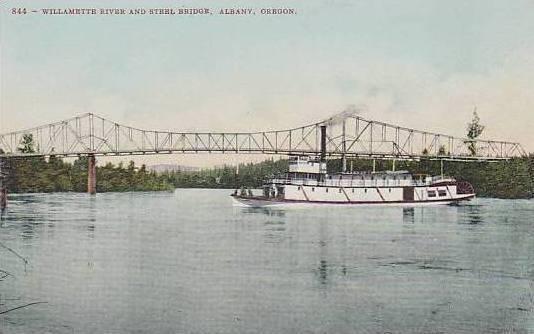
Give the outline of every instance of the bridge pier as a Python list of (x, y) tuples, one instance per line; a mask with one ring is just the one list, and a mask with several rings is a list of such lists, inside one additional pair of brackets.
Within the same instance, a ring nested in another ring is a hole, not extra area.
[[(7, 172), (6, 172), (1, 169), (5, 168), (7, 169), (6, 163), (5, 159), (0, 158), (0, 211), (3, 211), (2, 212), (6, 209), (7, 205), (7, 188), (5, 184), (5, 180), (7, 176)], [(0, 151), (2, 151), (1, 148)]]
[(96, 159), (94, 154), (89, 154), (88, 159), (88, 193), (91, 194), (96, 194)]
[(7, 205), (7, 191), (6, 187), (0, 184), (0, 211), (4, 211), (6, 209)]

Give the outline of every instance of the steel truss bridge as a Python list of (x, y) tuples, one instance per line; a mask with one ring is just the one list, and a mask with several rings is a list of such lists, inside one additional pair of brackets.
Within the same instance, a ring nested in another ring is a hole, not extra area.
[[(117, 156), (132, 155), (184, 153), (246, 153), (292, 155), (319, 155), (321, 150), (320, 126), (327, 126), (326, 155), (348, 158), (397, 159), (480, 160), (487, 161), (509, 159), (513, 157), (526, 156), (526, 152), (520, 144), (515, 142), (487, 140), (472, 140), (433, 132), (423, 131), (367, 119), (354, 115), (335, 117), (313, 124), (284, 130), (253, 132), (179, 132), (146, 130), (120, 124), (91, 113), (88, 113), (61, 121), (23, 130), (0, 134), (0, 157), (61, 156), (65, 157), (78, 156), (113, 155)], [(23, 153), (20, 149), (24, 139), (29, 135), (33, 138), (34, 153)]]

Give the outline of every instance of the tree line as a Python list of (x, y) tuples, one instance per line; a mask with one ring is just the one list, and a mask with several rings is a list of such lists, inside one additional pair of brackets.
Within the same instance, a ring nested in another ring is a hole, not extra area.
[[(534, 154), (532, 156), (496, 162), (477, 162), (443, 161), (444, 175), (453, 177), (459, 181), (467, 181), (471, 183), (480, 197), (508, 198), (534, 198)], [(162, 175), (177, 188), (238, 188), (242, 186), (252, 188), (260, 188), (264, 180), (276, 176), (281, 175), (288, 171), (288, 160), (283, 159), (278, 161), (268, 160), (254, 164), (240, 164), (238, 168), (234, 166), (227, 166), (197, 171), (164, 172)], [(418, 161), (395, 161), (395, 170), (405, 170), (413, 174), (440, 175), (441, 171), (441, 162), (432, 160), (425, 159)], [(352, 171), (371, 171), (373, 167), (373, 160), (349, 159), (346, 164), (352, 167)], [(342, 159), (330, 159), (327, 165), (328, 173), (340, 172), (342, 167)], [(386, 160), (376, 160), (374, 164), (377, 171), (393, 170), (393, 162)]]
[[(145, 165), (137, 167), (132, 160), (125, 166), (121, 163), (114, 165), (110, 163), (103, 166), (97, 166), (97, 192), (120, 191), (142, 191), (169, 190), (175, 188), (222, 188), (233, 189), (241, 187), (259, 188), (266, 179), (282, 175), (288, 171), (288, 159), (276, 160), (270, 159), (259, 163), (238, 164), (239, 166), (224, 166), (194, 171), (180, 171), (157, 173), (148, 171)], [(532, 198), (534, 185), (534, 155), (521, 158), (514, 158), (508, 161), (494, 162), (466, 162), (444, 161), (444, 173), (457, 179), (468, 181), (474, 186), (478, 196), (502, 198)], [(6, 183), (10, 192), (87, 192), (87, 157), (81, 157), (71, 163), (52, 156), (47, 161), (41, 157), (10, 160), (11, 168)], [(441, 169), (440, 161), (424, 160), (417, 161), (396, 161), (396, 170), (406, 170), (414, 174), (440, 175)], [(370, 171), (373, 167), (373, 160), (349, 159), (346, 166), (352, 166), (352, 171)], [(328, 173), (341, 172), (342, 159), (330, 159), (328, 163)], [(375, 160), (376, 170), (393, 170), (392, 161)]]
[[(490, 162), (476, 161), (469, 162), (457, 161), (443, 161), (443, 165), (444, 175), (453, 177), (459, 181), (467, 181), (472, 184), (476, 192), (478, 197), (509, 198), (534, 198), (534, 154), (527, 157), (513, 158), (507, 161)], [(423, 159), (419, 161), (395, 161), (395, 170), (405, 170), (413, 174), (440, 175), (441, 171), (441, 162), (435, 160)], [(367, 171), (372, 170), (373, 163), (372, 160), (362, 160), (358, 159), (346, 162), (349, 167), (352, 164), (354, 171)], [(375, 164), (376, 170), (393, 170), (393, 162), (385, 160), (376, 160)], [(341, 170), (342, 161), (338, 160), (329, 160), (328, 167), (329, 172), (336, 172)]]
[[(9, 173), (5, 181), (8, 190), (12, 193), (57, 192), (87, 192), (88, 157), (80, 157), (72, 163), (66, 162), (59, 158), (51, 156), (48, 161), (41, 157), (34, 157), (22, 159), (10, 159), (9, 164)], [(146, 191), (172, 190), (174, 186), (167, 182), (166, 178), (153, 172), (148, 172), (145, 165), (138, 167), (131, 160), (126, 167), (122, 162), (117, 165), (110, 163), (96, 167), (97, 181), (97, 192)]]
[(164, 172), (161, 175), (170, 183), (179, 188), (227, 188), (227, 189), (243, 187), (254, 188), (260, 187), (265, 179), (271, 178), (284, 173), (288, 171), (288, 159), (283, 159), (277, 160), (269, 159), (258, 163), (243, 163), (236, 166), (225, 165), (221, 167), (217, 167), (205, 169), (198, 171), (186, 171)]
[[(10, 193), (56, 192), (87, 192), (88, 157), (80, 157), (71, 163), (53, 155), (46, 159), (42, 157), (6, 158), (7, 175), (4, 182)], [(170, 190), (174, 188), (172, 184), (168, 183), (166, 177), (147, 171), (145, 164), (138, 167), (131, 160), (126, 167), (121, 161), (117, 166), (111, 163), (96, 167), (97, 183), (97, 192), (124, 191), (143, 191)], [(31, 133), (23, 136), (18, 150), (23, 153), (35, 153), (34, 140)]]

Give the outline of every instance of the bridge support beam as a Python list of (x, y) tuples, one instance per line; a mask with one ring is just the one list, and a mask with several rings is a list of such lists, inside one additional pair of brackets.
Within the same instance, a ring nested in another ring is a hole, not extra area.
[(96, 159), (94, 154), (89, 154), (88, 159), (88, 193), (91, 194), (96, 194)]

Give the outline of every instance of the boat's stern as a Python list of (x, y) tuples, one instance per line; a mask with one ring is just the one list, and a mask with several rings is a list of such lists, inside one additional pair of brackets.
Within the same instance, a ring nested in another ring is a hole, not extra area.
[(233, 203), (234, 206), (243, 207), (261, 207), (272, 206), (277, 204), (277, 202), (270, 199), (266, 197), (260, 196), (245, 196), (234, 194), (229, 195), (232, 197)]

